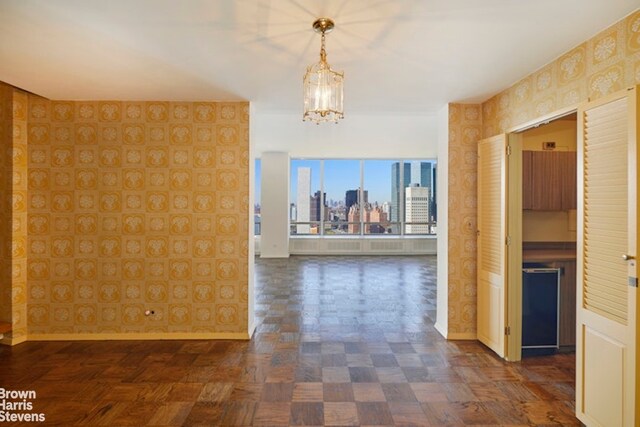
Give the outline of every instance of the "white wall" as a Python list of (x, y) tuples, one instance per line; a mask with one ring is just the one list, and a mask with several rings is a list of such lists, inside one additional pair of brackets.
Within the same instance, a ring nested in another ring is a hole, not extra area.
[(436, 117), (431, 115), (389, 113), (385, 114), (353, 114), (345, 113), (345, 118), (338, 124), (329, 123), (318, 125), (302, 121), (300, 113), (268, 113), (257, 111), (251, 116), (252, 136), (255, 141), (256, 157), (261, 157), (261, 153), (273, 151), (287, 152), (293, 158), (437, 158), (436, 129)]
[[(255, 219), (252, 208), (255, 203), (255, 147), (250, 127), (249, 144), (249, 206), (250, 210), (249, 214), (248, 239), (248, 292), (248, 334), (250, 338), (256, 329), (255, 318), (255, 285), (254, 281), (255, 261), (255, 245), (251, 244), (254, 234)], [(250, 103), (250, 117), (255, 107)]]
[(265, 258), (280, 258), (289, 256), (289, 202), (288, 198), (289, 188), (289, 155), (285, 152), (263, 152), (261, 156), (261, 234), (260, 257)]
[(436, 321), (435, 327), (446, 339), (448, 328), (448, 160), (449, 134), (448, 127), (449, 117), (448, 104), (438, 113), (437, 120), (438, 162), (437, 193), (438, 216), (437, 269), (437, 298)]

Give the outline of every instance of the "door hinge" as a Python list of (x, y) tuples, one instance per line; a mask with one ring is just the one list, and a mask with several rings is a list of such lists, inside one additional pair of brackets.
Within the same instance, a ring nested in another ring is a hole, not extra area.
[(629, 286), (637, 288), (638, 286), (638, 278), (634, 277), (628, 277), (628, 284)]
[(511, 237), (509, 236), (507, 236), (505, 240), (505, 245), (510, 245), (511, 243)]
[(506, 154), (507, 156), (511, 155), (511, 147), (512, 146), (508, 145), (506, 147)]
[(511, 331), (510, 326), (506, 326), (505, 329), (505, 335), (508, 336), (510, 335)]

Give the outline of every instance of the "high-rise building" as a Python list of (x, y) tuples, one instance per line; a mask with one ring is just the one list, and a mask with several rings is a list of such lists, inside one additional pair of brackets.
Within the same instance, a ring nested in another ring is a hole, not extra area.
[[(297, 215), (296, 222), (310, 222), (310, 216), (311, 176), (311, 169), (308, 167), (298, 167), (297, 172), (297, 196), (296, 205)], [(310, 234), (310, 228), (309, 224), (298, 224), (296, 227), (296, 234)]]
[(429, 225), (425, 224), (410, 224), (408, 223), (419, 222), (429, 222), (429, 216), (430, 194), (429, 188), (419, 186), (419, 184), (415, 183), (405, 189), (405, 220), (408, 224), (406, 224), (405, 229), (405, 234), (425, 234), (429, 233)]
[(391, 212), (390, 218), (391, 222), (400, 222), (401, 218), (399, 217), (401, 204), (401, 196), (404, 192), (404, 189), (410, 184), (411, 176), (411, 164), (408, 162), (403, 162), (403, 167), (402, 178), (400, 175), (400, 162), (396, 162), (392, 164), (392, 183), (391, 194), (392, 198), (391, 203)]
[[(320, 191), (316, 191), (311, 198), (310, 205), (310, 221), (321, 221), (322, 197)], [(326, 192), (324, 195), (325, 202), (324, 203), (324, 207), (327, 208), (326, 199)], [(325, 219), (327, 219), (326, 216), (325, 214)], [(326, 214), (326, 208), (325, 211)]]
[(349, 209), (347, 214), (348, 226), (347, 230), (349, 234), (359, 234), (360, 230), (360, 210), (359, 205), (353, 204)]
[(382, 211), (386, 214), (386, 218), (389, 219), (391, 218), (391, 209), (392, 211), (391, 203), (387, 201), (382, 204)]
[(376, 206), (366, 212), (365, 218), (365, 222), (370, 223), (368, 226), (368, 234), (381, 234), (385, 233), (388, 222), (388, 217), (381, 207)]
[(364, 199), (363, 203), (360, 203), (359, 196), (359, 190), (347, 190), (345, 197), (345, 205), (347, 213), (351, 207), (356, 204), (360, 206), (364, 204), (368, 203), (368, 190), (363, 191), (363, 199)]
[(428, 188), (431, 190), (432, 186), (432, 166), (433, 166), (431, 162), (420, 162), (420, 169), (419, 167), (420, 173), (419, 180), (412, 182), (419, 182), (420, 186)]

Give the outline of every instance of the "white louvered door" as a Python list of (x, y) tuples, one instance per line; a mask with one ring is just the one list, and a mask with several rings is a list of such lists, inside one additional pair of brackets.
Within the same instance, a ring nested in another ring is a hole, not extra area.
[(579, 419), (588, 426), (636, 426), (640, 421), (637, 417), (637, 356), (637, 264), (635, 259), (638, 235), (637, 224), (637, 140), (638, 136), (637, 119), (638, 102), (635, 88), (582, 106), (578, 112), (578, 266), (577, 331), (576, 412)]
[(506, 203), (506, 188), (507, 166), (506, 158), (507, 136), (502, 134), (479, 142), (478, 149), (478, 230), (477, 287), (477, 335), (479, 340), (503, 358), (505, 354), (505, 340), (506, 294), (505, 290), (506, 274), (506, 234), (507, 230)]

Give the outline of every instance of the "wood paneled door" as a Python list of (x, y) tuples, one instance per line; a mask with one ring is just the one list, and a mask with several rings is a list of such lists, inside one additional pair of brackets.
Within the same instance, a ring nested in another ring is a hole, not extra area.
[(638, 399), (637, 304), (637, 265), (636, 261), (638, 233), (637, 221), (638, 151), (638, 94), (635, 88), (580, 106), (578, 113), (578, 186), (577, 299), (576, 410), (578, 418), (588, 426), (636, 426), (640, 424)]

